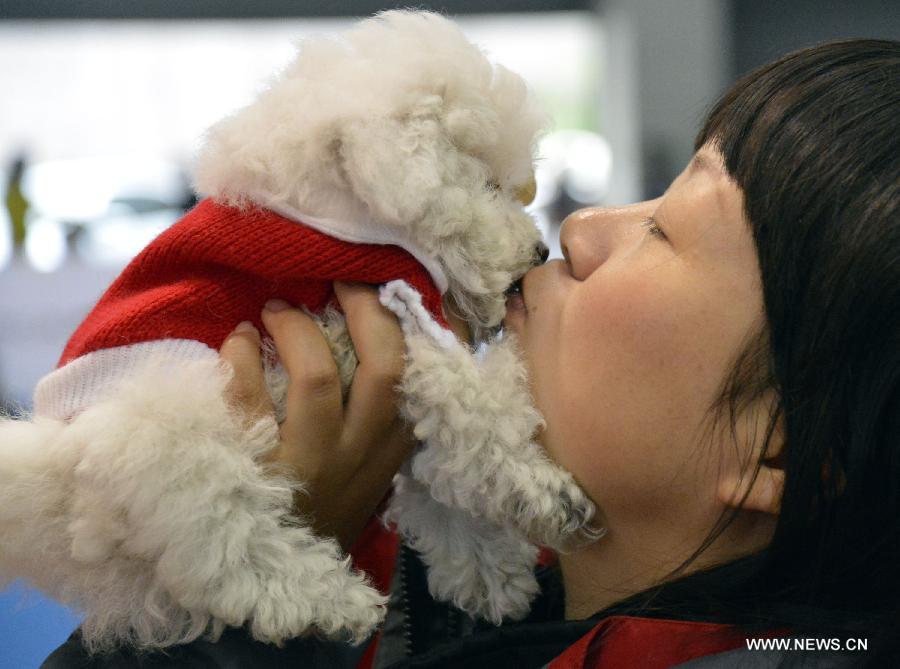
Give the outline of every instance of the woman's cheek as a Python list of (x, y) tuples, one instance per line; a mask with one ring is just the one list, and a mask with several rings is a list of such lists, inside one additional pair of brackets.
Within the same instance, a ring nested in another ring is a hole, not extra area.
[(680, 364), (671, 348), (674, 316), (657, 298), (638, 286), (616, 288), (609, 283), (610, 292), (583, 293), (581, 300), (573, 300), (561, 318), (556, 370), (542, 370), (536, 399), (548, 423), (545, 446), (552, 457), (575, 476), (591, 495), (628, 495), (636, 489), (655, 482), (661, 465), (672, 455), (667, 447), (686, 426), (672, 416), (681, 416), (678, 395)]

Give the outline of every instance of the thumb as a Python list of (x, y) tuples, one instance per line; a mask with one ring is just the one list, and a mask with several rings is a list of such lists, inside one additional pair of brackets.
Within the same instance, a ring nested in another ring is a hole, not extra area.
[(232, 368), (233, 374), (227, 386), (226, 393), (230, 402), (247, 417), (249, 423), (274, 412), (274, 407), (266, 386), (261, 354), (259, 333), (249, 321), (244, 321), (238, 325), (223, 343), (220, 349), (220, 358)]

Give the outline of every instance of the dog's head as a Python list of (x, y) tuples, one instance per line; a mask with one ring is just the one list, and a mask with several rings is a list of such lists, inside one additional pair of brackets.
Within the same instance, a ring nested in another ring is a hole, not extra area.
[(534, 223), (521, 207), (533, 194), (533, 157), (537, 134), (546, 122), (521, 78), (502, 67), (493, 65), (448, 19), (428, 12), (389, 11), (360, 23), (339, 41), (319, 38), (302, 43), (295, 59), (255, 103), (211, 128), (197, 167), (197, 189), (232, 204), (258, 203), (328, 219), (369, 221), (408, 241), (437, 263), (446, 275), (449, 292), (478, 335), (499, 324), (505, 312), (504, 291), (545, 256), (546, 248)]

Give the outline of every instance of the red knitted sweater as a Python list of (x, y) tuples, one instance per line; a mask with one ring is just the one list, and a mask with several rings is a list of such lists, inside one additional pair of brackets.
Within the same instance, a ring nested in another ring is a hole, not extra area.
[(249, 320), (264, 333), (260, 313), (265, 302), (274, 296), (317, 313), (334, 300), (333, 279), (378, 284), (402, 278), (421, 294), (424, 306), (442, 327), (448, 327), (442, 312), (440, 293), (425, 268), (409, 253), (398, 246), (350, 243), (330, 236), (263, 208), (237, 209), (206, 199), (154, 240), (122, 272), (71, 337), (58, 363), (60, 367), (77, 357), (101, 349), (161, 339), (193, 339), (217, 350), (239, 321)]

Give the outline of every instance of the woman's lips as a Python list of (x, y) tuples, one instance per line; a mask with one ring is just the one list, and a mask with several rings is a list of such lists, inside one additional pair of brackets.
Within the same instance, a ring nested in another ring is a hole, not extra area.
[(506, 304), (507, 312), (514, 311), (527, 311), (523, 295), (520, 293), (512, 293), (507, 295), (506, 300)]
[(518, 282), (518, 289), (512, 292), (506, 293), (506, 315), (503, 321), (503, 325), (508, 325), (512, 319), (523, 318), (527, 315), (528, 311), (524, 296), (524, 282), (525, 276)]

